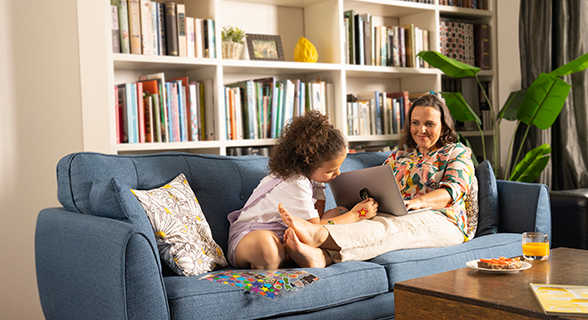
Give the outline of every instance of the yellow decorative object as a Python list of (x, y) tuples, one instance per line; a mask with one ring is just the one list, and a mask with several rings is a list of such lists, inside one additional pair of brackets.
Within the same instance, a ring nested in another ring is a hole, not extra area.
[(300, 37), (295, 47), (294, 52), (294, 60), (297, 62), (318, 62), (318, 53), (315, 47), (309, 40), (304, 37)]

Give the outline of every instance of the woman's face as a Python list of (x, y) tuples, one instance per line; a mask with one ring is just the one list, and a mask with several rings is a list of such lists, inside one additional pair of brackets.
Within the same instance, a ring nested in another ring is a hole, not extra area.
[(441, 112), (432, 106), (417, 106), (412, 110), (410, 125), (410, 132), (413, 139), (417, 145), (417, 147), (422, 154), (428, 151), (436, 144), (440, 137), (442, 127), (441, 116)]
[(327, 183), (337, 177), (341, 172), (340, 167), (345, 159), (347, 154), (347, 150), (345, 149), (338, 154), (334, 159), (327, 161), (323, 163), (311, 173), (310, 179), (317, 182)]

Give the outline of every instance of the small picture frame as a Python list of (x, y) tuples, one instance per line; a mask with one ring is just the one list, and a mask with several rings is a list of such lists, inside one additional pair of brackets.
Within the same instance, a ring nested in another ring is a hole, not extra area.
[(246, 34), (247, 44), (250, 60), (269, 60), (282, 61), (284, 60), (283, 49), (281, 39), (279, 35), (248, 34)]

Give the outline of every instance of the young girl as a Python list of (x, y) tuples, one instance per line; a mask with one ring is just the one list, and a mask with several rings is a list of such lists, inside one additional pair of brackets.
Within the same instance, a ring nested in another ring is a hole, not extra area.
[(340, 132), (329, 123), (326, 117), (314, 110), (301, 117), (294, 118), (290, 124), (286, 125), (277, 145), (273, 148), (269, 161), (270, 174), (262, 179), (242, 209), (231, 213), (228, 217), (230, 223), (228, 253), (229, 262), (235, 267), (258, 269), (277, 269), (287, 258), (287, 248), (284, 242), (284, 232), (285, 228), (277, 208), (284, 208), (293, 215), (315, 224), (341, 223), (350, 223), (375, 216), (378, 204), (372, 199), (367, 199), (359, 203), (349, 211), (336, 208), (324, 213), (324, 183), (329, 182), (340, 174), (340, 167), (346, 156), (347, 151), (345, 142)]

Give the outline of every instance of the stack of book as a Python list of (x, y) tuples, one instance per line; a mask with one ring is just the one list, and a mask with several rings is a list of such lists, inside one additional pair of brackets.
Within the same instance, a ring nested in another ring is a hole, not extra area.
[(487, 10), (488, 8), (488, 0), (439, 0), (439, 4), (441, 5), (452, 6), (460, 7), (474, 9), (480, 9)]
[(398, 134), (403, 130), (406, 124), (406, 119), (410, 104), (410, 99), (408, 91), (390, 93), (375, 91), (371, 97), (358, 97), (352, 94), (347, 94), (347, 134), (351, 136), (360, 135), (369, 135)]
[(173, 142), (215, 140), (215, 131), (213, 104), (213, 83), (211, 79), (199, 82), (189, 81), (187, 76), (166, 81), (163, 73), (144, 75), (136, 82), (120, 84), (115, 87), (115, 108), (117, 143)]
[(250, 139), (276, 138), (280, 136), (282, 129), (293, 117), (303, 115), (310, 110), (318, 110), (329, 117), (332, 121), (334, 114), (334, 98), (333, 85), (324, 81), (283, 80), (278, 80), (273, 77), (249, 80), (228, 84), (224, 87), (225, 95), (225, 106), (227, 139), (231, 140)]
[(477, 66), (486, 70), (491, 69), (490, 26), (486, 24), (477, 24), (456, 20), (442, 18), (440, 21), (440, 43), (441, 45), (440, 52), (449, 57), (468, 64)]
[(171, 1), (159, 2), (152, 0), (111, 0), (112, 26), (112, 45), (114, 53), (127, 53), (149, 55), (159, 55), (182, 56), (200, 58), (216, 58), (215, 23), (214, 19), (189, 17), (185, 15), (186, 9), (185, 4)]
[(430, 39), (429, 31), (418, 27), (413, 24), (409, 24), (402, 26), (384, 26), (382, 17), (373, 16), (369, 14), (359, 14), (353, 10), (344, 11), (345, 38), (346, 64), (385, 66), (412, 67), (429, 67), (423, 60), (416, 56), (418, 52), (429, 50), (429, 45)]

